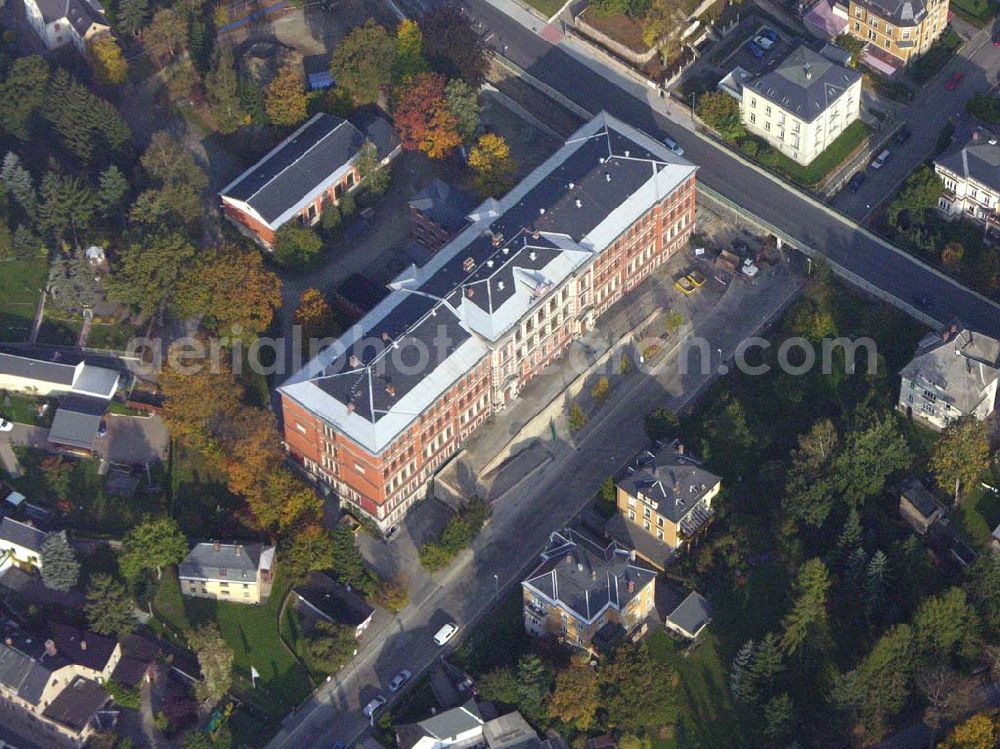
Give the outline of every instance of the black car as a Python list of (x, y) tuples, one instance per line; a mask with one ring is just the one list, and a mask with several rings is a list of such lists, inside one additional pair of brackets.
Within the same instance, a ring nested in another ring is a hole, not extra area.
[(901, 145), (905, 143), (910, 139), (912, 133), (907, 127), (903, 127), (894, 135), (894, 140), (897, 145)]
[(855, 193), (860, 189), (865, 180), (865, 172), (856, 172), (847, 183), (847, 189)]
[(914, 303), (918, 307), (925, 310), (931, 308), (933, 303), (930, 297), (924, 294), (913, 294), (912, 297)]

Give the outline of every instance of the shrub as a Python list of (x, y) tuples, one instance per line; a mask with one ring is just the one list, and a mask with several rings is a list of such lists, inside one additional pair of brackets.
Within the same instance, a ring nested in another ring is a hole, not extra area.
[(663, 407), (659, 407), (646, 416), (644, 422), (644, 429), (647, 435), (650, 439), (655, 441), (670, 437), (675, 436), (679, 426), (679, 422), (676, 415), (671, 411)]
[(578, 403), (574, 403), (570, 410), (568, 419), (569, 425), (571, 431), (577, 431), (585, 426), (588, 422), (588, 418)]
[(274, 254), (276, 262), (286, 267), (302, 269), (308, 267), (315, 261), (323, 247), (323, 243), (317, 232), (292, 221), (282, 226), (276, 233)]
[(607, 400), (609, 396), (610, 388), (609, 382), (607, 376), (601, 376), (591, 389), (591, 396), (599, 405), (603, 405)]
[(456, 555), (471, 544), (489, 517), (491, 512), (489, 505), (477, 496), (467, 502), (447, 523), (438, 540), (424, 544), (418, 550), (420, 561), (424, 567), (433, 573), (448, 565)]

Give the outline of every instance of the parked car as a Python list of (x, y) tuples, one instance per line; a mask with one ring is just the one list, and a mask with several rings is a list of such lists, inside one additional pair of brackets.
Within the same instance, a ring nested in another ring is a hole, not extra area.
[(684, 150), (675, 140), (670, 137), (666, 137), (663, 141), (664, 145), (678, 156), (684, 156)]
[(434, 637), (434, 642), (439, 646), (444, 646), (455, 634), (458, 630), (457, 624), (453, 623), (448, 623), (441, 627)]
[(759, 32), (759, 36), (763, 37), (773, 42), (777, 42), (779, 37), (777, 32), (772, 29), (768, 28), (764, 28)]
[(373, 698), (363, 709), (364, 716), (370, 719), (375, 713), (385, 705), (387, 701), (385, 697), (380, 694)]
[(686, 277), (696, 288), (702, 286), (707, 280), (705, 276), (696, 270), (690, 270)]
[(754, 58), (760, 59), (765, 56), (765, 50), (754, 41), (752, 40), (746, 44), (746, 48)]
[(690, 294), (695, 291), (697, 287), (686, 276), (682, 276), (677, 278), (674, 285), (675, 289), (685, 295)]
[(881, 152), (871, 163), (871, 168), (875, 170), (881, 169), (889, 159), (891, 155), (891, 151), (887, 149)]
[(0, 418), (0, 432), (11, 432), (13, 428), (13, 424), (9, 421)]
[(403, 670), (394, 677), (389, 684), (389, 688), (391, 692), (396, 692), (405, 684), (409, 681), (412, 675), (409, 670)]
[(762, 48), (765, 52), (771, 49), (774, 45), (775, 41), (761, 34), (755, 37), (752, 41), (757, 45)]
[(399, 532), (399, 526), (392, 526), (388, 529), (387, 529), (383, 535), (383, 538), (386, 543), (391, 543), (397, 536)]
[(929, 296), (924, 294), (915, 293), (912, 296), (913, 301), (917, 307), (927, 310), (933, 306), (933, 302)]
[(102, 437), (107, 436), (108, 426), (106, 420), (102, 419), (100, 422), (97, 432), (97, 436)]
[(952, 74), (945, 84), (945, 89), (948, 91), (953, 91), (957, 89), (964, 79), (966, 74), (962, 71), (957, 71)]
[(906, 127), (902, 127), (896, 134), (894, 137), (894, 141), (897, 145), (901, 145), (905, 143), (911, 138), (912, 132)]
[(847, 189), (852, 192), (855, 193), (859, 191), (865, 180), (865, 172), (856, 172), (850, 179), (847, 184)]

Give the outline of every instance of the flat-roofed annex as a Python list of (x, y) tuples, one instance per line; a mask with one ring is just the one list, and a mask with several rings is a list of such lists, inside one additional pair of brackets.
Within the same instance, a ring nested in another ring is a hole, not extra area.
[(565, 280), (589, 264), (630, 225), (692, 176), (697, 168), (649, 136), (603, 112), (580, 128), (563, 146), (500, 200), (488, 198), (470, 216), (472, 223), (422, 267), (410, 266), (389, 285), (393, 292), (339, 339), (278, 388), (281, 393), (343, 432), (362, 447), (377, 454), (453, 384), (476, 366), (498, 341)]

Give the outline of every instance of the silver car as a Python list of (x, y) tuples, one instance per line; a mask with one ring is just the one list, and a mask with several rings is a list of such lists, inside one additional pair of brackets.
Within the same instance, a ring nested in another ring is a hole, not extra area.
[(396, 692), (411, 679), (412, 675), (409, 670), (403, 670), (394, 677), (389, 684), (389, 688), (391, 692)]

